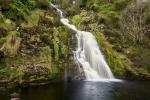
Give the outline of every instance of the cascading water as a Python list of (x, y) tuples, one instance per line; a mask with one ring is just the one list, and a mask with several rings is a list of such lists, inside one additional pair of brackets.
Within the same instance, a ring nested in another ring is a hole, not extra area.
[(74, 30), (76, 32), (76, 36), (78, 41), (78, 45), (76, 51), (74, 51), (74, 57), (77, 63), (83, 67), (83, 70), (85, 74), (87, 80), (93, 80), (110, 79), (114, 79), (114, 77), (112, 73), (103, 56), (101, 51), (100, 50), (96, 40), (94, 36), (90, 32), (82, 31), (77, 30), (77, 29), (74, 25), (70, 24), (69, 25), (69, 20), (63, 17), (63, 12), (54, 5), (52, 3), (51, 6), (55, 8), (60, 15), (61, 19), (61, 22), (65, 25), (72, 30)]

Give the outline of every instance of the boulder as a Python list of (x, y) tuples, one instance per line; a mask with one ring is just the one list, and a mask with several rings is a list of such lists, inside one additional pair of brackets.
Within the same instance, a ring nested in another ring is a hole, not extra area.
[(19, 98), (19, 94), (15, 92), (11, 94), (10, 93), (11, 100), (19, 100), (16, 98)]

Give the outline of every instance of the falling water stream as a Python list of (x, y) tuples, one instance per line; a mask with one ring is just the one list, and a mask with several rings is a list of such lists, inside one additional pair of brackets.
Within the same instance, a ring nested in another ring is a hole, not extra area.
[(111, 79), (109, 80), (114, 79), (114, 77), (108, 65), (105, 60), (103, 55), (97, 42), (95, 38), (92, 34), (92, 33), (85, 31), (81, 31), (77, 29), (74, 25), (70, 24), (68, 19), (63, 17), (63, 12), (55, 5), (51, 4), (51, 6), (55, 8), (60, 15), (60, 19), (62, 23), (68, 27), (70, 29), (76, 32), (77, 41), (78, 45), (77, 46), (76, 51), (74, 51), (74, 58), (78, 64), (79, 65), (81, 65), (85, 74), (87, 80), (96, 80)]

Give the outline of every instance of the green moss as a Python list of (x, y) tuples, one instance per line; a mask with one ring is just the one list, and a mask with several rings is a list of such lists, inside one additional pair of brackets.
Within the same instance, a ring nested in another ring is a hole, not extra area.
[(43, 14), (41, 10), (35, 10), (30, 12), (32, 13), (29, 15), (24, 16), (26, 21), (28, 21), (26, 23), (22, 23), (21, 26), (24, 28), (30, 28), (38, 25), (39, 19), (40, 19), (40, 15), (44, 15)]
[(73, 16), (73, 17), (71, 21), (73, 24), (74, 22), (74, 24), (77, 28), (81, 29), (81, 23), (80, 25), (81, 17), (80, 15), (77, 15)]
[(12, 81), (16, 82), (16, 81), (20, 83), (22, 83), (23, 79), (22, 78), (24, 74), (25, 68), (25, 66), (21, 65), (22, 66), (18, 66), (18, 68), (12, 67), (8, 66), (10, 67), (6, 67), (5, 65), (5, 68), (0, 70), (0, 77), (1, 79), (4, 75), (6, 78), (4, 79), (8, 81)]
[(53, 23), (54, 22), (54, 18), (51, 16), (47, 15), (45, 16), (46, 20), (47, 21)]
[(65, 31), (67, 31), (65, 27), (56, 27), (58, 28), (54, 28), (53, 31), (53, 41), (52, 39), (53, 42), (54, 56), (55, 61), (58, 61), (67, 59), (67, 58), (69, 54), (69, 46), (68, 41), (70, 41), (69, 38), (71, 37), (69, 37), (71, 34), (69, 36), (68, 32)]
[(39, 56), (28, 56), (22, 57), (24, 56), (17, 56), (12, 58), (8, 58), (4, 60), (8, 63), (5, 65), (0, 65), (0, 80), (4, 79), (8, 81), (16, 82), (20, 84), (24, 83), (25, 82), (31, 82), (41, 80), (46, 80), (51, 78), (55, 78), (56, 77), (55, 75), (60, 73), (58, 66), (56, 66), (57, 64), (52, 63), (51, 60), (51, 54), (50, 49), (48, 46), (46, 47), (41, 48)]
[(2, 13), (0, 13), (0, 23), (4, 23), (4, 15), (3, 17)]
[(3, 29), (7, 30), (8, 31), (14, 30), (16, 28), (16, 24), (12, 21), (10, 19), (6, 19), (3, 15), (0, 15), (0, 28)]
[(54, 57), (56, 61), (59, 59), (59, 38), (58, 37), (59, 33), (57, 29), (55, 27), (54, 29), (54, 34), (53, 32), (54, 37), (53, 41), (54, 49)]
[(49, 46), (45, 46), (47, 47), (42, 47), (41, 50), (40, 55), (41, 61), (44, 60), (48, 61), (50, 66), (51, 66), (51, 60), (52, 62), (51, 54), (51, 50)]
[(63, 44), (61, 44), (61, 48), (62, 54), (65, 59), (68, 59), (69, 50), (68, 46), (67, 46)]

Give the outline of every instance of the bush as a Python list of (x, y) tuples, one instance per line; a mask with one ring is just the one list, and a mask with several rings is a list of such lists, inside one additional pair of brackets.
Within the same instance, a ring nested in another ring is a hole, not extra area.
[(73, 17), (71, 21), (71, 22), (75, 24), (76, 27), (80, 29), (81, 27), (80, 20), (81, 22), (81, 16), (79, 15), (77, 15)]
[(99, 5), (95, 3), (89, 8), (92, 10), (96, 12), (99, 11)]
[(0, 12), (0, 23), (3, 23), (4, 21), (4, 17)]
[(10, 2), (8, 11), (4, 13), (6, 17), (14, 20), (23, 19), (24, 19), (25, 16), (29, 14), (31, 13), (29, 13), (32, 8), (33, 10), (33, 6), (31, 2), (30, 1), (26, 1), (24, 4), (21, 0), (11, 0), (11, 2)]
[(40, 54), (41, 60), (45, 60), (49, 62), (50, 64), (51, 60), (51, 50), (49, 46), (45, 46), (47, 47), (42, 47), (41, 50)]

